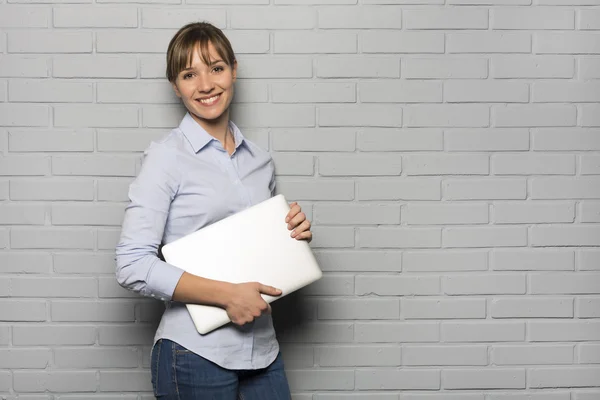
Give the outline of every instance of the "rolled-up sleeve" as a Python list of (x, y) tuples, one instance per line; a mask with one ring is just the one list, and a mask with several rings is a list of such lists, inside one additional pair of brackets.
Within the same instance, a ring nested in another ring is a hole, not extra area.
[(118, 283), (123, 287), (139, 294), (164, 300), (171, 300), (176, 286), (184, 270), (158, 259), (158, 249), (161, 244), (171, 202), (177, 193), (180, 177), (176, 156), (173, 152), (159, 144), (152, 144), (146, 152), (140, 172), (129, 188), (129, 196), (130, 202), (126, 208), (119, 242), (116, 248), (116, 275)]

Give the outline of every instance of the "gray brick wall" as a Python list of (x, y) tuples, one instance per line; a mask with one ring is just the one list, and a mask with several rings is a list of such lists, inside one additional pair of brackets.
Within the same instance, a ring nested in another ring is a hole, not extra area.
[(301, 203), (314, 226), (313, 248), (324, 272), (323, 280), (274, 305), (279, 336), (295, 400), (600, 400), (600, 14), (598, 0), (0, 0), (0, 400), (150, 400), (149, 348), (163, 306), (123, 290), (115, 281), (113, 254), (127, 198), (127, 187), (139, 170), (141, 153), (148, 144), (177, 124), (183, 112), (164, 77), (166, 45), (177, 28), (192, 20), (207, 20), (225, 30), (239, 56), (239, 78), (232, 117), (248, 137), (274, 154), (280, 192)]

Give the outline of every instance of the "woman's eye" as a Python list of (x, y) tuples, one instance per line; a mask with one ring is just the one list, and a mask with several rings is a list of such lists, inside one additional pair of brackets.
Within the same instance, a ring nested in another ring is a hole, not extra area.
[(217, 72), (221, 72), (225, 69), (221, 66), (218, 66), (214, 68), (213, 71)]
[(183, 78), (184, 79), (188, 79), (193, 75), (190, 73), (188, 73), (184, 75)]

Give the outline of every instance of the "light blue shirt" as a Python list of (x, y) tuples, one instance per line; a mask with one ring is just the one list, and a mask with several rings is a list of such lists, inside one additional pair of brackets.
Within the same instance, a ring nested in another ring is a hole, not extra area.
[[(184, 271), (159, 259), (157, 255), (159, 246), (175, 240), (269, 198), (274, 194), (275, 183), (273, 162), (270, 154), (244, 138), (235, 124), (229, 123), (236, 143), (231, 157), (220, 143), (204, 130), (188, 113), (177, 127), (161, 140), (151, 143), (146, 151), (141, 170), (129, 189), (130, 202), (126, 209), (120, 240), (116, 249), (116, 276), (120, 285), (139, 294), (166, 301), (166, 308), (154, 338), (154, 344), (160, 337), (172, 340), (201, 356), (225, 368), (232, 369), (255, 369), (267, 367), (276, 357), (279, 349), (270, 315), (263, 315), (252, 323), (239, 327), (231, 323), (206, 335), (201, 335), (197, 332), (185, 305), (171, 300), (175, 288)], [(231, 250), (235, 252), (235, 243), (231, 243)]]

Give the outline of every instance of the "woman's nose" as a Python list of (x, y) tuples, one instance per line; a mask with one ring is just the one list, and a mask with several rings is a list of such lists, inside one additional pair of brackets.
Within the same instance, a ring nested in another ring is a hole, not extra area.
[(213, 89), (214, 85), (214, 82), (210, 79), (211, 78), (206, 76), (200, 75), (198, 79), (197, 80), (197, 90), (200, 92), (209, 92)]

